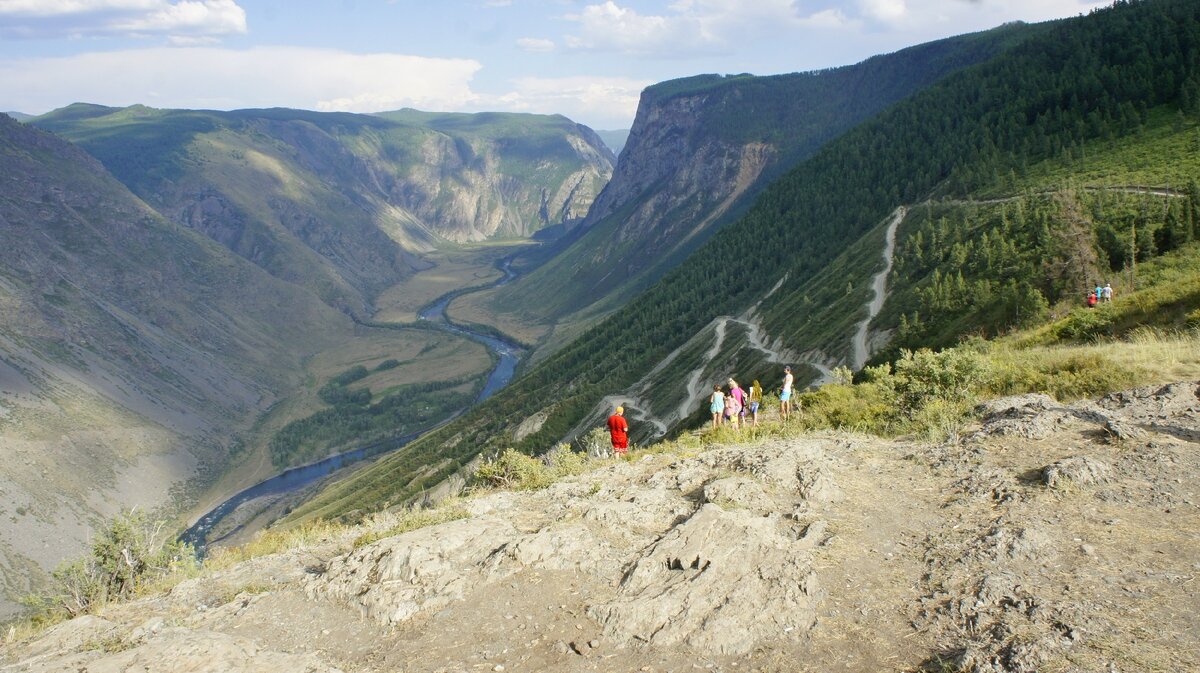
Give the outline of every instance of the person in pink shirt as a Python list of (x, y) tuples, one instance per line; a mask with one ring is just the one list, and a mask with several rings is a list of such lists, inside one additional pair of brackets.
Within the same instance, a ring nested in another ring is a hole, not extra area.
[(730, 418), (735, 430), (741, 428), (742, 415), (746, 404), (746, 396), (745, 392), (734, 379), (730, 378), (728, 382), (729, 388), (728, 396), (733, 400), (732, 411)]

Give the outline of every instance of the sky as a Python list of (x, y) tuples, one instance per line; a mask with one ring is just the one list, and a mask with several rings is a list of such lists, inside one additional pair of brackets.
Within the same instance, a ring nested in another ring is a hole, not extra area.
[(101, 0), (0, 0), (0, 110), (39, 114), (79, 101), (115, 106), (142, 104), (154, 107), (221, 109), (287, 107), (323, 111), (375, 112), (409, 107), (428, 111), (504, 111), (561, 114), (597, 129), (624, 129), (631, 125), (641, 90), (652, 83), (703, 73), (768, 75), (840, 66), (920, 43), (1016, 21), (1032, 22), (1079, 15), (1108, 4), (1108, 0)]

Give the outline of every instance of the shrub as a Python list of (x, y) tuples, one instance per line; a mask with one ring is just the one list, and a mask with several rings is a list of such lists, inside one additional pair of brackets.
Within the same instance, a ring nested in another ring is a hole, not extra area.
[(1070, 312), (1055, 328), (1054, 332), (1057, 339), (1069, 341), (1078, 341), (1093, 340), (1099, 337), (1111, 335), (1113, 329), (1115, 313), (1106, 305), (1093, 308), (1078, 308)]
[(971, 348), (951, 348), (939, 352), (923, 349), (916, 351), (903, 351), (900, 359), (895, 362), (894, 385), (901, 409), (910, 419), (927, 401), (938, 400), (956, 401), (973, 398), (986, 380), (990, 366), (987, 358)]
[(798, 396), (799, 407), (803, 412), (799, 415), (801, 426), (808, 429), (827, 428), (846, 429), (865, 432), (886, 433), (894, 425), (897, 410), (893, 394), (888, 386), (873, 382), (854, 385), (830, 384)]
[(1027, 355), (1027, 359), (1003, 360), (996, 366), (988, 387), (996, 394), (1017, 394), (1031, 392), (1043, 392), (1063, 401), (1067, 401), (1096, 396), (1136, 385), (1140, 378), (1138, 373), (1098, 353), (1085, 352), (1056, 357), (1052, 354)]
[(548, 486), (554, 481), (551, 472), (542, 461), (519, 452), (509, 447), (493, 459), (482, 463), (474, 473), (474, 481), (489, 487), (510, 490), (537, 490)]
[(1185, 320), (1185, 327), (1189, 329), (1200, 329), (1200, 309), (1196, 309), (1187, 314)]
[(968, 400), (932, 399), (915, 411), (907, 424), (910, 429), (933, 441), (948, 441), (957, 442), (961, 429), (971, 417), (974, 404)]
[(62, 563), (53, 571), (51, 586), (42, 594), (31, 597), (26, 603), (42, 612), (59, 612), (71, 617), (79, 616), (106, 602), (129, 597), (142, 585), (171, 573), (183, 566), (196, 566), (195, 554), (190, 546), (174, 540), (164, 530), (164, 521), (150, 522), (143, 512), (131, 511), (116, 516), (101, 526), (92, 542), (90, 550), (82, 557)]
[(540, 458), (530, 457), (511, 448), (506, 449), (495, 458), (480, 465), (473, 476), (474, 483), (489, 487), (510, 490), (537, 490), (546, 487), (564, 477), (582, 473), (591, 469), (597, 461), (585, 453), (573, 451), (569, 445), (559, 444)]
[(582, 453), (591, 458), (604, 458), (611, 457), (612, 453), (612, 448), (611, 439), (609, 433), (605, 428), (597, 427), (585, 434), (577, 437), (575, 441)]

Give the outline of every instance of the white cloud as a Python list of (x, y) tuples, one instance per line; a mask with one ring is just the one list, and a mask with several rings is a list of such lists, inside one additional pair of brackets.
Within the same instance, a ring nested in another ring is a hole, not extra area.
[(908, 9), (905, 0), (864, 0), (861, 4), (863, 13), (868, 17), (886, 23), (891, 23), (902, 19), (907, 15)]
[(961, 26), (961, 30), (948, 32), (963, 32), (991, 27), (1007, 21), (1018, 20), (1034, 22), (1086, 13), (1092, 9), (1110, 4), (1110, 0), (860, 0), (858, 4), (861, 17), (889, 26), (917, 31), (931, 26), (956, 27)]
[(843, 27), (852, 23), (840, 9), (832, 8), (831, 9), (821, 10), (799, 20), (801, 25), (816, 28), (826, 28), (826, 29)]
[(547, 52), (554, 51), (556, 47), (556, 43), (552, 40), (539, 38), (519, 38), (516, 43), (519, 48), (526, 51), (535, 52)]
[(0, 0), (0, 35), (21, 38), (48, 38), (117, 35), (215, 36), (245, 33), (247, 28), (245, 11), (233, 0), (75, 0)]
[(572, 49), (648, 53), (658, 52), (674, 46), (696, 32), (688, 30), (686, 17), (673, 17), (638, 14), (635, 10), (621, 7), (611, 0), (607, 0), (602, 4), (585, 6), (581, 13), (566, 17), (579, 24), (580, 33), (565, 37), (565, 44)]
[(436, 110), (460, 109), (479, 99), (469, 84), (482, 65), (473, 60), (430, 58), (398, 54), (354, 54), (342, 51), (280, 47), (262, 47), (246, 50), (211, 48), (159, 48), (82, 54), (63, 58), (12, 59), (0, 61), (0, 89), (3, 93), (3, 108), (39, 113), (77, 101), (119, 106), (141, 103), (156, 107), (221, 109), (282, 106), (327, 111), (373, 112), (408, 107)]
[(479, 101), (474, 106), (480, 109), (502, 109), (508, 111), (540, 113), (558, 113), (596, 128), (619, 128), (629, 125), (636, 111), (641, 91), (654, 81), (619, 77), (598, 77), (577, 76), (554, 78), (525, 77), (514, 80), (512, 92)]
[(577, 29), (563, 39), (564, 43), (570, 49), (597, 51), (611, 51), (642, 55), (675, 57), (727, 51), (756, 35), (804, 25), (793, 0), (677, 0), (669, 5), (666, 13), (659, 15), (643, 15), (612, 0), (603, 3), (587, 5), (582, 11), (564, 17), (577, 25)]
[(156, 0), (0, 0), (0, 15), (35, 16), (51, 16), (116, 10), (121, 11), (135, 11), (149, 9), (161, 3)]

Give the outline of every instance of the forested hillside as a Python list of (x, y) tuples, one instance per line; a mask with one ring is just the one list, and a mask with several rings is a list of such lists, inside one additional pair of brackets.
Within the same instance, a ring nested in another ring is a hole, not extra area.
[(131, 190), (170, 219), (200, 231), (278, 277), (310, 289), (332, 305), (365, 318), (376, 295), (428, 264), (418, 256), (442, 243), (528, 237), (542, 228), (580, 219), (611, 174), (613, 155), (592, 131), (560, 116), (491, 113), (439, 114), (408, 110), (372, 115), (279, 109), (231, 111), (160, 110), (141, 106), (117, 108), (78, 104), (35, 118), (31, 123), (71, 139), (97, 158)]
[[(679, 347), (721, 316), (747, 317), (783, 355), (800, 354), (850, 333), (826, 334), (821, 343), (801, 341), (815, 312), (804, 307), (823, 288), (840, 287), (865, 318), (866, 280), (883, 262), (848, 264), (844, 257), (871, 238), (881, 242), (883, 223), (904, 205), (918, 213), (930, 199), (968, 202), (1021, 195), (1035, 179), (1067, 167), (1100, 142), (1134, 145), (1161, 127), (1154, 121), (1166, 116), (1176, 143), (1195, 128), (1200, 95), (1200, 4), (1183, 0), (1122, 2), (1084, 17), (1061, 22), (988, 62), (946, 78), (833, 141), (767, 188), (746, 214), (623, 309), (570, 344), (470, 414), (327, 491), (295, 516), (327, 515), (405, 498), (440, 480), (476, 454), (511, 445), (525, 451), (543, 451), (564, 437), (606, 396), (625, 393), (649, 373), (669, 369)], [(908, 286), (884, 315), (918, 313), (922, 301), (944, 301), (944, 273), (926, 278), (913, 251), (924, 250), (918, 236), (940, 235), (937, 210), (933, 205), (907, 226), (898, 273)], [(1119, 271), (1123, 235), (1117, 212), (1129, 210), (1120, 204), (1095, 226), (1097, 262)], [(1035, 309), (1071, 292), (1072, 276), (1065, 271), (1045, 283), (1015, 283), (1017, 304)], [(1195, 203), (1181, 192), (1179, 205), (1163, 212), (1159, 241), (1193, 235)], [(1002, 239), (1013, 231), (1011, 222), (986, 238), (997, 259), (1018, 261), (1025, 255)], [(1019, 238), (1037, 258), (1056, 259), (1053, 239), (1038, 228)], [(925, 338), (946, 339), (963, 330), (923, 316), (905, 332), (933, 324)], [(1030, 267), (1016, 262), (990, 272), (1001, 287)], [(985, 238), (957, 234), (934, 252), (955, 255), (954, 239), (984, 246)], [(1158, 186), (1179, 169), (1145, 169), (1140, 176)], [(1099, 196), (1066, 208), (1102, 208), (1120, 196)], [(1111, 173), (1118, 182), (1100, 186), (1118, 189), (1135, 170)], [(759, 374), (728, 358), (728, 373)], [(1102, 260), (1106, 226), (1117, 238)], [(1030, 193), (1024, 207), (1037, 210), (1041, 198)], [(1137, 200), (1132, 212), (1149, 212), (1148, 201)], [(1030, 227), (1043, 219), (1035, 212), (1021, 226)], [(992, 320), (990, 329), (1000, 329), (1013, 318)], [(841, 311), (850, 327), (856, 312)], [(524, 422), (519, 441), (513, 431)]]
[(535, 322), (573, 321), (609, 312), (661, 277), (726, 224), (737, 219), (765, 185), (839, 135), (878, 112), (947, 75), (986, 60), (1033, 35), (1048, 29), (1048, 25), (1011, 24), (989, 31), (945, 39), (870, 58), (858, 64), (820, 71), (761, 77), (704, 75), (661, 83), (645, 89), (621, 164), (580, 227), (587, 230), (574, 244), (523, 279), (498, 290), (492, 303), (500, 312), (515, 313)]

